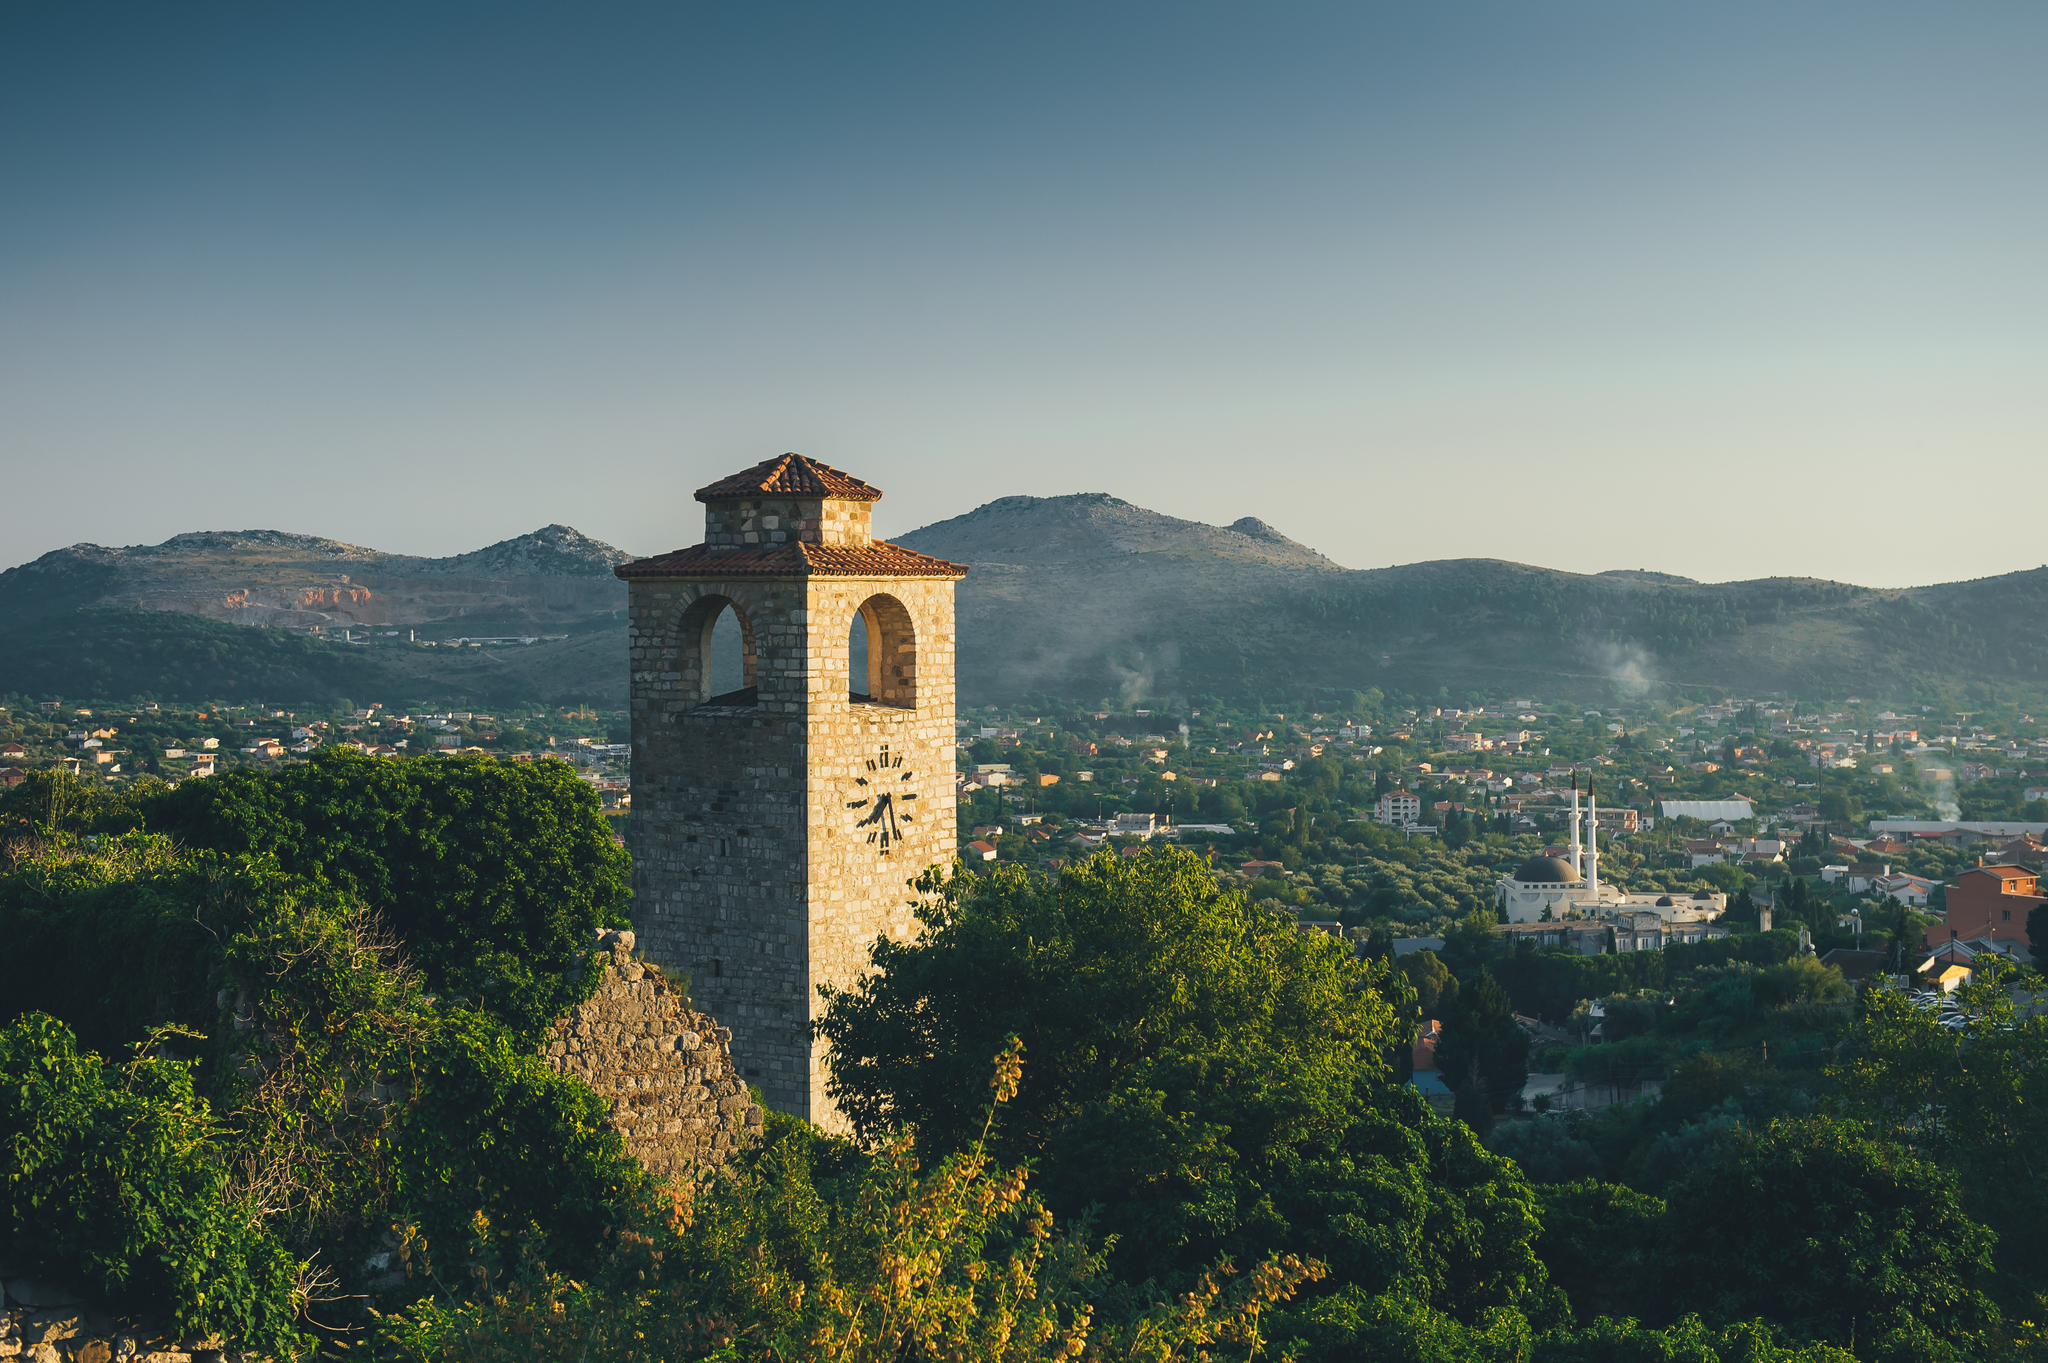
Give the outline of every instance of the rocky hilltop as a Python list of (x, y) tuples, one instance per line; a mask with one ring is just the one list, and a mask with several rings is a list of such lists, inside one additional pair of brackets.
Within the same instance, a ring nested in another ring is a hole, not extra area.
[(586, 619), (624, 607), (624, 589), (610, 570), (632, 556), (564, 525), (551, 526), (465, 554), (442, 558), (398, 555), (330, 539), (270, 530), (190, 532), (151, 546), (72, 545), (0, 574), (0, 630), (91, 605), (185, 612), (228, 622), (303, 629), (387, 627), (486, 634)]
[(1155, 513), (1105, 494), (1078, 494), (1051, 498), (1020, 496), (1003, 497), (964, 515), (924, 527), (900, 539), (906, 546), (958, 562), (1034, 565), (1064, 564), (1130, 554), (1157, 554), (1306, 569), (1338, 569), (1338, 564), (1253, 517), (1245, 517), (1224, 528)]

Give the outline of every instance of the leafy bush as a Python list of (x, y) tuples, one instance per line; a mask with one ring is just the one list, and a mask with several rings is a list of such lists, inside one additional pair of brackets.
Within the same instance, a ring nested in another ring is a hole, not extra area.
[[(500, 1252), (525, 1239), (572, 1272), (593, 1264), (608, 1233), (654, 1219), (649, 1181), (604, 1122), (603, 1104), (585, 1085), (553, 1072), (526, 1041), (488, 1013), (431, 999), (386, 926), (351, 895), (328, 883), (283, 873), (271, 859), (175, 849), (163, 835), (131, 834), (87, 850), (53, 843), (0, 882), (0, 932), (26, 949), (4, 957), (5, 981), (75, 1017), (103, 1052), (123, 1048), (154, 1022), (174, 1022), (206, 1040), (203, 1062), (182, 1082), (201, 1084), (218, 1119), (203, 1126), (214, 1160), (230, 1168), (232, 1196), (263, 1214), (271, 1234), (355, 1291), (364, 1288), (362, 1263), (394, 1225), (407, 1228), (412, 1266), (446, 1268), (460, 1259), (478, 1214), (490, 1220)], [(432, 1287), (424, 1271), (400, 1295)]]
[(276, 773), (235, 772), (182, 785), (149, 806), (149, 826), (191, 846), (274, 858), (284, 872), (328, 883), (358, 897), (404, 941), (408, 956), (437, 991), (473, 997), (530, 1039), (587, 995), (597, 977), (570, 978), (598, 928), (624, 925), (630, 891), (628, 858), (613, 842), (593, 791), (564, 763), (511, 764), (485, 759), (378, 759), (332, 748)]
[(81, 1053), (69, 1028), (45, 1015), (31, 1014), (0, 1030), (0, 1255), (17, 1269), (82, 1289), (95, 1303), (117, 1312), (155, 1314), (185, 1336), (219, 1335), (238, 1346), (289, 1355), (301, 1345), (293, 1326), (298, 1266), (247, 1205), (229, 1197), (229, 1180), (207, 1104), (194, 1093), (189, 1065), (145, 1055), (112, 1076), (98, 1056)]
[(1062, 1231), (1031, 1189), (1026, 1167), (1002, 1168), (986, 1150), (995, 1110), (1015, 1096), (1022, 1063), (1014, 1045), (1001, 1058), (981, 1137), (924, 1174), (912, 1143), (901, 1139), (867, 1157), (796, 1122), (777, 1121), (771, 1144), (679, 1206), (667, 1233), (625, 1237), (598, 1285), (566, 1278), (530, 1257), (510, 1276), (481, 1256), (470, 1301), (422, 1302), (379, 1329), (384, 1357), (422, 1362), (457, 1357), (483, 1363), (604, 1358), (759, 1360), (810, 1359), (889, 1363), (908, 1358), (969, 1359), (1000, 1363), (1081, 1358), (1158, 1363), (1222, 1345), (1238, 1356), (1259, 1351), (1261, 1316), (1321, 1271), (1294, 1259), (1267, 1259), (1234, 1285), (1220, 1265), (1174, 1301), (1150, 1301), (1121, 1322), (1099, 1322), (1088, 1295), (1102, 1274), (1102, 1256), (1072, 1231)]
[(1825, 1343), (1785, 1342), (1781, 1333), (1764, 1321), (1743, 1322), (1713, 1329), (1696, 1317), (1686, 1317), (1667, 1330), (1646, 1329), (1632, 1319), (1601, 1318), (1582, 1330), (1562, 1333), (1538, 1340), (1532, 1363), (1855, 1363), (1855, 1355)]
[(42, 846), (0, 882), (0, 994), (0, 1021), (39, 1010), (65, 1021), (86, 1049), (105, 1055), (122, 1054), (154, 1025), (175, 1022), (198, 1029), (208, 1027), (214, 1014), (212, 970), (225, 921), (245, 884), (235, 883), (220, 858), (183, 856), (166, 837), (136, 834), (97, 840), (94, 846), (63, 838)]
[(1781, 963), (1773, 965), (1750, 977), (1752, 995), (1761, 1006), (1782, 1007), (1797, 1003), (1825, 1003), (1838, 1001), (1848, 997), (1849, 986), (1839, 970), (1832, 966), (1823, 965), (1814, 957), (1796, 956)]

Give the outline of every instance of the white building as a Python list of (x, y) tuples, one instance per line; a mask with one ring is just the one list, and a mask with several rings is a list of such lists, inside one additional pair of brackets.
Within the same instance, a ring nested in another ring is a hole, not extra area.
[(1391, 826), (1405, 826), (1420, 821), (1421, 802), (1418, 796), (1405, 792), (1396, 791), (1380, 796), (1375, 806), (1375, 816), (1378, 823)]

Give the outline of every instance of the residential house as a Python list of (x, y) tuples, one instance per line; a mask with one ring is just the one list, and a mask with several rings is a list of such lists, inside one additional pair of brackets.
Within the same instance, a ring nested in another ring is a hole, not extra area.
[(1413, 1066), (1409, 1084), (1418, 1089), (1430, 1105), (1439, 1115), (1448, 1118), (1454, 1114), (1456, 1101), (1455, 1094), (1436, 1069), (1436, 1047), (1441, 1035), (1441, 1024), (1434, 1019), (1424, 1023), (1418, 1034), (1412, 1054)]
[(1844, 948), (1834, 948), (1819, 958), (1821, 964), (1834, 967), (1853, 985), (1861, 986), (1874, 977), (1881, 976), (1888, 953)]
[(996, 847), (986, 842), (977, 840), (970, 843), (965, 854), (970, 859), (979, 859), (985, 862), (996, 860), (998, 853)]
[(1419, 821), (1421, 813), (1421, 800), (1416, 796), (1406, 792), (1390, 792), (1379, 797), (1375, 805), (1375, 820), (1384, 826), (1404, 826)]
[(1885, 877), (1875, 883), (1873, 889), (1878, 896), (1891, 898), (1910, 908), (1925, 908), (1932, 892), (1934, 882), (1928, 879), (1901, 872)]
[(1946, 909), (1943, 923), (1926, 934), (1929, 946), (1938, 945), (1944, 937), (1951, 941), (1981, 938), (1998, 943), (2025, 943), (2027, 914), (2036, 906), (2048, 902), (2040, 888), (2039, 874), (2027, 867), (2003, 865), (1985, 865), (1967, 869), (1948, 886), (1945, 894)]
[(1985, 862), (1992, 864), (2022, 865), (2038, 871), (2048, 865), (2048, 849), (2032, 837), (2026, 836), (2007, 842), (1995, 852), (1986, 855)]
[(1870, 892), (1878, 882), (1889, 877), (1891, 873), (1890, 864), (1858, 861), (1847, 868), (1845, 877), (1848, 890), (1852, 895)]
[(19, 785), (26, 781), (27, 777), (26, 773), (17, 768), (9, 767), (0, 770), (0, 787), (11, 787)]
[(11, 761), (25, 760), (29, 755), (26, 747), (19, 743), (9, 742), (0, 745), (0, 760)]
[(1740, 854), (1740, 850), (1729, 841), (1717, 838), (1684, 840), (1684, 849), (1692, 869), (1696, 869), (1736, 859)]

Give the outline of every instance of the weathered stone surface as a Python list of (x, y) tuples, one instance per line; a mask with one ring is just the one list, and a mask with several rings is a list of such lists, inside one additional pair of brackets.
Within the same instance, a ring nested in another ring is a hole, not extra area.
[[(608, 1120), (643, 1166), (656, 1174), (690, 1179), (725, 1161), (760, 1133), (762, 1116), (735, 1069), (730, 1051), (730, 1032), (706, 1015), (692, 1011), (688, 1001), (666, 978), (629, 955), (633, 933), (607, 933), (598, 942), (610, 951), (598, 991), (568, 1017), (558, 1020), (546, 1053), (552, 1066), (589, 1084), (610, 1106)], [(690, 1047), (679, 1050), (673, 1042), (690, 1037)]]

